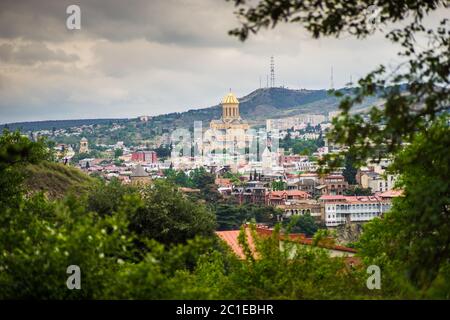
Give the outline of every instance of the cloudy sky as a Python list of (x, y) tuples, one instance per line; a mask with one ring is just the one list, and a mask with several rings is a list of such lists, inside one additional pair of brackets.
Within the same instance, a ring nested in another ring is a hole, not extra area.
[[(265, 87), (271, 54), (275, 57), (276, 84), (294, 88), (320, 89), (330, 87), (330, 70), (333, 65), (335, 87), (344, 86), (351, 78), (356, 79), (380, 64), (397, 65), (396, 48), (381, 36), (376, 35), (367, 40), (357, 40), (349, 38), (313, 40), (305, 31), (294, 25), (284, 25), (272, 31), (264, 31), (243, 43), (227, 35), (227, 31), (237, 25), (233, 5), (222, 0), (87, 0), (81, 1), (67, 0), (0, 0), (0, 123), (54, 119), (129, 117), (158, 114), (207, 107), (215, 104), (231, 89), (239, 96), (244, 96), (260, 86), (260, 77)], [(66, 25), (66, 7), (75, 3), (81, 7), (81, 30), (67, 30)], [(436, 16), (441, 17), (449, 12), (438, 12)]]

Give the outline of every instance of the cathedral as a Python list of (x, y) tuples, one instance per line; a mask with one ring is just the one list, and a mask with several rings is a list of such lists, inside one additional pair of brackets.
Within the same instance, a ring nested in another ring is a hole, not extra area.
[(243, 148), (248, 147), (249, 141), (249, 137), (247, 136), (249, 128), (249, 124), (240, 117), (239, 106), (239, 102), (235, 95), (231, 92), (222, 99), (222, 117), (217, 120), (212, 120), (210, 124), (210, 128), (214, 133), (214, 137), (212, 145), (211, 144), (212, 149), (226, 148), (232, 145), (236, 148)]
[(240, 116), (239, 109), (239, 102), (235, 95), (231, 92), (223, 98), (222, 103), (222, 115), (221, 119), (217, 120), (212, 120), (210, 124), (210, 128), (214, 130), (226, 130), (235, 129), (248, 130), (249, 126), (247, 122), (243, 120)]

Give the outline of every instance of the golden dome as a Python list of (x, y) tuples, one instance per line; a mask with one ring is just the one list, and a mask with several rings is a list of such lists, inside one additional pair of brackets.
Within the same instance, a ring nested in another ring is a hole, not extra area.
[(238, 100), (234, 94), (230, 92), (230, 93), (223, 98), (222, 103), (223, 104), (239, 104), (239, 102)]

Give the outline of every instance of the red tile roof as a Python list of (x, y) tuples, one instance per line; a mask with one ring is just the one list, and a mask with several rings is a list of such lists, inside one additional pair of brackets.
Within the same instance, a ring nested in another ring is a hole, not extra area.
[(341, 195), (324, 195), (320, 197), (319, 200), (345, 200), (345, 196)]
[(329, 175), (324, 178), (326, 179), (343, 179), (344, 177), (343, 175), (335, 174), (331, 174), (333, 175)]
[(232, 179), (224, 178), (217, 178), (215, 179), (215, 183), (216, 185), (225, 186), (230, 186), (232, 185), (231, 180)]
[[(239, 258), (244, 259), (245, 255), (242, 248), (239, 243), (238, 238), (240, 231), (241, 230), (232, 230), (228, 231), (216, 231), (216, 233), (221, 239), (225, 241), (225, 242)], [(247, 238), (249, 245), (253, 252), (254, 246), (253, 239), (251, 235), (250, 230), (246, 227)]]
[(365, 203), (378, 202), (382, 200), (380, 196), (379, 195), (371, 196), (354, 196), (334, 195), (324, 195), (319, 198), (319, 200), (326, 201), (335, 201), (337, 200), (342, 201), (348, 203), (358, 204)]
[[(216, 233), (232, 250), (239, 258), (244, 259), (245, 257), (243, 250), (239, 243), (238, 238), (240, 230), (232, 230), (230, 231), (216, 231)], [(341, 251), (351, 253), (355, 253), (358, 252), (354, 249), (343, 246), (331, 244), (323, 243), (319, 243), (318, 246), (324, 248), (332, 250)], [(288, 240), (295, 241), (300, 243), (304, 245), (313, 245), (313, 240), (310, 238), (306, 238), (305, 234), (290, 234)], [(271, 236), (273, 231), (274, 230), (265, 227), (257, 226), (256, 231), (259, 236)], [(250, 228), (246, 226), (246, 230), (248, 242), (253, 254), (255, 252), (255, 248), (254, 241), (251, 235)], [(280, 240), (286, 240), (286, 236), (280, 233)]]
[(398, 197), (403, 195), (403, 190), (395, 189), (397, 190), (392, 190), (386, 191), (382, 193), (378, 194), (377, 195), (381, 197), (386, 198)]

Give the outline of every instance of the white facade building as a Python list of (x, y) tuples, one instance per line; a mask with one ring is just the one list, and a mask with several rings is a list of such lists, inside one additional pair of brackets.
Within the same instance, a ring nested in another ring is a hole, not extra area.
[(316, 125), (326, 121), (326, 116), (317, 114), (304, 114), (299, 116), (276, 119), (266, 119), (266, 127), (268, 131), (275, 130), (275, 129), (280, 130), (286, 130), (295, 127), (299, 129), (303, 127), (306, 127), (305, 124)]
[(348, 223), (357, 222), (366, 222), (371, 220), (376, 217), (378, 217), (390, 209), (391, 205), (390, 198), (383, 197), (382, 195), (372, 196), (355, 196), (333, 195), (326, 195), (318, 199), (322, 202), (324, 210), (324, 219), (327, 227), (334, 227)]

